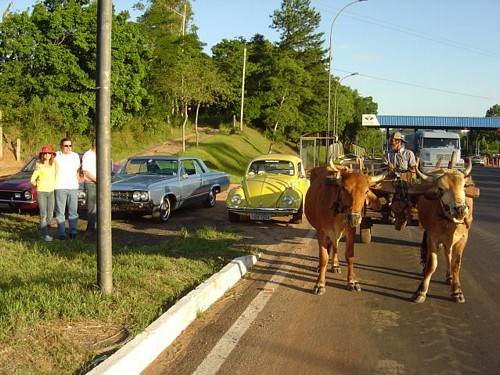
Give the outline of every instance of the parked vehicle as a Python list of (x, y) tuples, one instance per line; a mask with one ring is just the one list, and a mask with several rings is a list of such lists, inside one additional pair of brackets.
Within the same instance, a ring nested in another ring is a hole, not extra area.
[(170, 217), (171, 212), (188, 203), (201, 201), (205, 207), (213, 207), (216, 202), (216, 195), (221, 192), (227, 190), (229, 186), (229, 177), (225, 172), (211, 171), (202, 159), (186, 156), (139, 156), (129, 158), (114, 175), (112, 179), (111, 190), (112, 212), (133, 212), (152, 215), (161, 222), (167, 222)]
[(471, 157), (471, 161), (473, 166), (479, 165), (480, 166), (484, 166), (485, 164), (484, 157), (480, 155), (475, 155)]
[(38, 205), (36, 197), (36, 189), (30, 182), (30, 178), (35, 168), (36, 164), (39, 159), (37, 156), (33, 156), (17, 173), (7, 176), (0, 177), (0, 209), (5, 209), (16, 210), (20, 212), (24, 210), (34, 210), (38, 208)]
[(304, 199), (310, 183), (306, 176), (302, 159), (296, 156), (276, 154), (266, 154), (252, 160), (247, 167), (246, 174), (241, 184), (229, 192), (227, 198), (228, 218), (229, 222), (238, 222), (241, 216), (247, 217), (251, 220), (269, 220), (275, 217), (291, 216), (290, 223), (302, 223)]
[(464, 171), (464, 160), (460, 157), (461, 153), (460, 136), (454, 132), (435, 130), (430, 131), (419, 131), (406, 135), (407, 147), (413, 151), (420, 160), (419, 168), (423, 173), (435, 168), (437, 162), (441, 160), (442, 165), (447, 165), (455, 151), (456, 159), (454, 164), (456, 169)]

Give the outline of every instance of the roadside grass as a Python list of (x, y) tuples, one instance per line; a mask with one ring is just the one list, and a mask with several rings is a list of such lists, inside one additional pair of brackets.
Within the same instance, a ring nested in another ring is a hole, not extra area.
[(191, 233), (183, 227), (178, 237), (153, 246), (114, 250), (113, 257), (114, 290), (112, 296), (106, 297), (101, 294), (95, 283), (96, 275), (96, 248), (80, 239), (71, 242), (71, 247), (67, 242), (55, 241), (48, 243), (39, 241), (37, 230), (19, 215), (0, 214), (0, 242), (2, 249), (0, 260), (0, 361), (2, 374), (53, 374), (84, 373), (85, 365), (110, 350), (114, 342), (102, 346), (96, 345), (110, 336), (133, 337), (156, 319), (180, 298), (220, 269), (235, 257), (255, 253), (256, 249), (238, 246), (239, 235), (221, 231), (208, 226)]
[[(221, 134), (212, 136), (200, 143), (198, 147), (192, 147), (183, 152), (178, 153), (181, 155), (187, 155), (199, 157), (204, 160), (209, 168), (224, 171), (230, 175), (232, 184), (240, 182), (244, 174), (249, 161), (254, 157), (267, 153), (271, 142), (262, 136), (256, 129), (246, 128), (242, 131), (234, 131), (229, 134)], [(297, 151), (288, 146), (281, 144), (273, 145), (273, 152), (280, 153), (297, 154)]]
[[(154, 246), (128, 247), (113, 249), (113, 292), (111, 296), (103, 296), (96, 284), (96, 246), (83, 240), (42, 242), (36, 227), (22, 215), (0, 213), (0, 329), (0, 374), (84, 374), (97, 362), (139, 333), (177, 301), (236, 257), (256, 253), (258, 249), (241, 245), (242, 239), (239, 234), (221, 231), (207, 225), (193, 232), (181, 227), (175, 237)], [(270, 143), (257, 130), (245, 130), (216, 135), (206, 139), (197, 147), (190, 148), (184, 153), (203, 158), (211, 168), (230, 173), (232, 182), (240, 182), (250, 158), (267, 152)], [(277, 152), (296, 153), (293, 149), (278, 145)]]

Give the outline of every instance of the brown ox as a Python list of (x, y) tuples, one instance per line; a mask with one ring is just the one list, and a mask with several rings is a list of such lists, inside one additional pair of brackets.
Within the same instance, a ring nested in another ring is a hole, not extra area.
[(369, 188), (385, 178), (385, 174), (377, 176), (368, 176), (343, 166), (336, 166), (330, 161), (330, 166), (318, 167), (313, 169), (311, 173), (311, 184), (305, 197), (305, 214), (309, 222), (316, 230), (319, 249), (319, 274), (313, 292), (322, 295), (325, 291), (325, 277), (329, 251), (333, 250), (333, 269), (339, 270), (337, 254), (339, 240), (345, 235), (346, 239), (345, 258), (348, 267), (347, 278), (347, 285), (348, 289), (357, 291), (361, 290), (354, 273), (354, 246), (356, 227), (361, 221), (366, 201), (370, 202), (375, 209), (380, 209), (380, 201)]
[(468, 239), (468, 232), (473, 219), (473, 198), (479, 197), (479, 190), (474, 186), (470, 177), (471, 165), (469, 160), (469, 164), (464, 172), (453, 170), (452, 164), (446, 169), (440, 169), (426, 175), (417, 170), (418, 174), (431, 186), (418, 200), (417, 207), (420, 226), (425, 229), (422, 244), (422, 260), (424, 265), (423, 278), (413, 297), (415, 303), (424, 303), (427, 294), (431, 277), (437, 266), (437, 254), (439, 247), (443, 247), (447, 263), (447, 282), (451, 281), (451, 299), (462, 304), (465, 300), (461, 287), (459, 275), (461, 266), (462, 254)]

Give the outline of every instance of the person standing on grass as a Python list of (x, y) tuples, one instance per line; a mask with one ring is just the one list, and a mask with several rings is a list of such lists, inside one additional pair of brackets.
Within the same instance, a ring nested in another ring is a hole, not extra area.
[(82, 169), (85, 180), (84, 184), (86, 193), (87, 219), (87, 225), (85, 235), (85, 237), (89, 238), (93, 236), (95, 232), (97, 206), (96, 175), (96, 143), (94, 138), (92, 143), (92, 147), (84, 153), (82, 160)]
[(75, 239), (77, 235), (78, 209), (78, 195), (80, 171), (80, 158), (78, 154), (72, 151), (72, 141), (68, 138), (63, 138), (60, 143), (61, 151), (58, 151), (55, 158), (56, 170), (55, 197), (55, 211), (58, 230), (58, 237), (61, 241), (66, 239), (66, 230), (65, 226), (66, 208), (68, 213), (69, 233), (70, 239)]
[(31, 184), (37, 188), (37, 200), (39, 209), (40, 221), (40, 228), (42, 239), (48, 242), (53, 240), (49, 233), (49, 229), (50, 223), (54, 214), (54, 210), (55, 200), (54, 196), (56, 169), (54, 162), (54, 158), (56, 154), (52, 149), (50, 145), (42, 146), (42, 149), (39, 154), (39, 160), (36, 164), (35, 169), (30, 179)]

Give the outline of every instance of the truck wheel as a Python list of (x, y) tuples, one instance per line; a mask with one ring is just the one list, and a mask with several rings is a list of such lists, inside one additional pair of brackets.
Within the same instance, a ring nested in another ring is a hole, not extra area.
[(232, 212), (228, 211), (228, 218), (229, 222), (234, 223), (235, 223), (239, 222), (240, 218), (240, 215), (236, 214)]
[(364, 229), (360, 229), (361, 244), (362, 243), (367, 244), (371, 242), (371, 228), (362, 228)]

